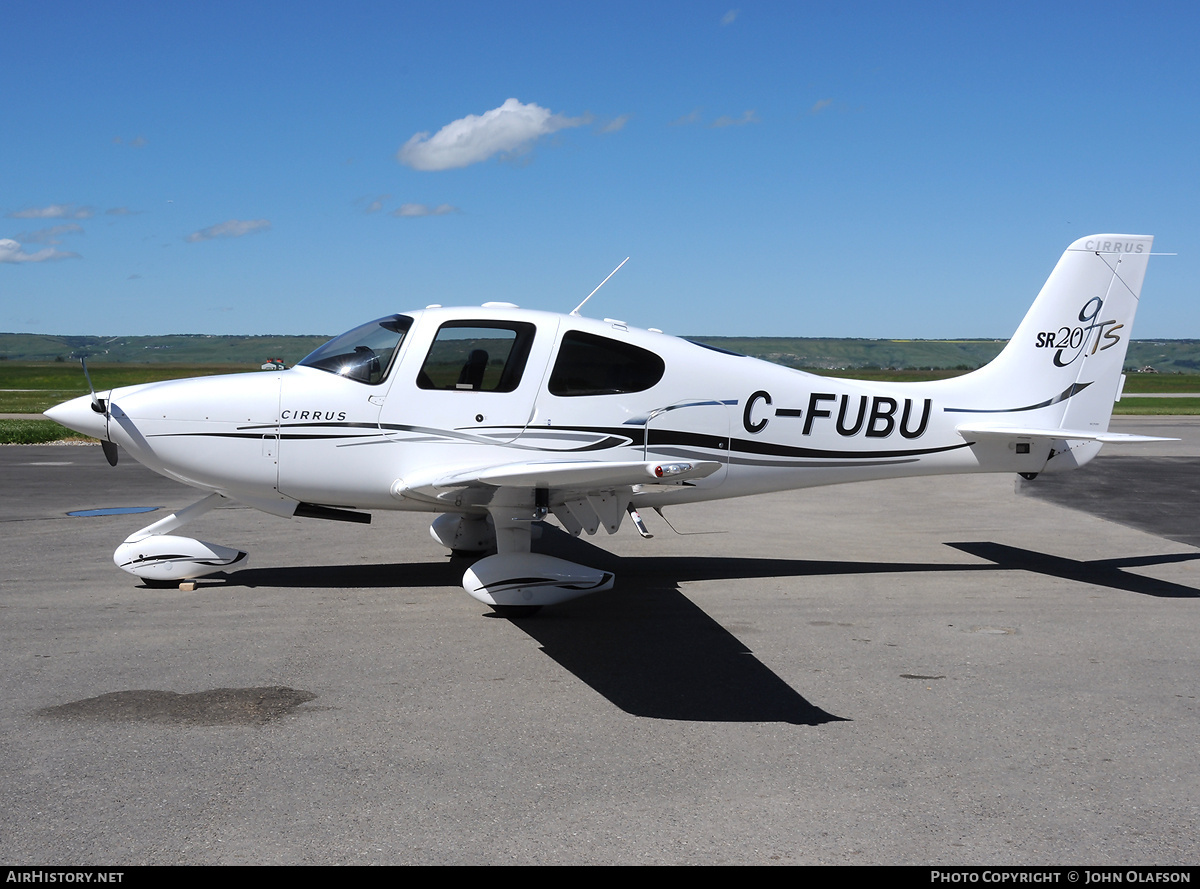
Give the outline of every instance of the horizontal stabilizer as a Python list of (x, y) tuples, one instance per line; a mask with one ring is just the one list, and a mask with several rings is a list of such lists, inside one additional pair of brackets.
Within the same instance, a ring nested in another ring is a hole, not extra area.
[(1043, 428), (989, 424), (983, 425), (964, 424), (955, 428), (966, 439), (991, 438), (1018, 439), (1047, 439), (1081, 441), (1094, 441), (1102, 443), (1129, 443), (1175, 441), (1180, 439), (1110, 432), (1102, 432), (1057, 428)]

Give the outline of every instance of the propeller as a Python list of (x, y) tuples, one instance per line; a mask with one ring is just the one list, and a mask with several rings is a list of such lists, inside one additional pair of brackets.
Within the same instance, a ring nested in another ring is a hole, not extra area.
[(110, 466), (117, 466), (119, 453), (117, 445), (111, 441), (108, 427), (111, 420), (111, 411), (109, 401), (99, 398), (90, 377), (86, 363), (86, 357), (81, 356), (80, 360), (91, 394), (92, 401), (91, 405), (92, 411), (105, 415), (105, 436), (101, 441), (102, 450)]

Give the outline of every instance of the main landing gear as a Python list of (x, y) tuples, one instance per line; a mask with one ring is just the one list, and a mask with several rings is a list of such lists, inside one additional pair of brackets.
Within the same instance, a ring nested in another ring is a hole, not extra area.
[(490, 508), (488, 516), (444, 515), (435, 520), (430, 529), (434, 539), (454, 552), (485, 552), (495, 546), (496, 552), (473, 564), (463, 576), (463, 587), (475, 599), (496, 609), (496, 613), (506, 617), (527, 616), (542, 606), (556, 604), (591, 593), (611, 589), (615, 580), (612, 573), (530, 551), (534, 523), (543, 520), (548, 512), (544, 507)]

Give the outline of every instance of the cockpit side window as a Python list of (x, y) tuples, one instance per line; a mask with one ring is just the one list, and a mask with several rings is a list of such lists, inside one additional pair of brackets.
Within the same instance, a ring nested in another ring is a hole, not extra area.
[(651, 388), (660, 381), (665, 371), (665, 365), (661, 357), (649, 351), (630, 344), (580, 331), (568, 331), (563, 337), (548, 385), (550, 393), (557, 396), (586, 396), (637, 392)]
[(535, 325), (525, 322), (498, 322), (468, 320), (448, 322), (441, 326), (417, 377), (417, 386), (422, 389), (462, 391), (512, 392), (519, 386), (535, 334)]
[(328, 342), (300, 361), (300, 365), (318, 369), (370, 385), (377, 385), (384, 380), (402, 341), (412, 323), (412, 318), (401, 315), (393, 315), (358, 327)]

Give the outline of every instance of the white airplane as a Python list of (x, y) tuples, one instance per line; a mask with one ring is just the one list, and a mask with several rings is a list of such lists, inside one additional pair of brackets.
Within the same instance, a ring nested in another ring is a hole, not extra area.
[(113, 554), (117, 566), (150, 581), (176, 581), (243, 567), (246, 552), (173, 535), (178, 528), (227, 499), (279, 516), (369, 521), (368, 509), (438, 512), (430, 533), (451, 551), (486, 554), (462, 578), (468, 594), (511, 615), (612, 587), (613, 574), (530, 551), (539, 522), (551, 515), (571, 534), (618, 531), (625, 516), (648, 538), (639, 510), (781, 490), (865, 480), (970, 472), (1016, 472), (1025, 477), (1079, 468), (1095, 456), (1103, 443), (1166, 440), (1107, 432), (1152, 242), (1148, 235), (1093, 235), (1068, 247), (1009, 344), (993, 362), (970, 374), (931, 383), (882, 383), (816, 376), (612, 321), (526, 310), (504, 302), (473, 308), (430, 307), (372, 321), (328, 342), (287, 372), (226, 375), (130, 386), (76, 398), (45, 412), (60, 424), (101, 439), (111, 463), (119, 446), (152, 470), (208, 493), (203, 499), (131, 535)]

